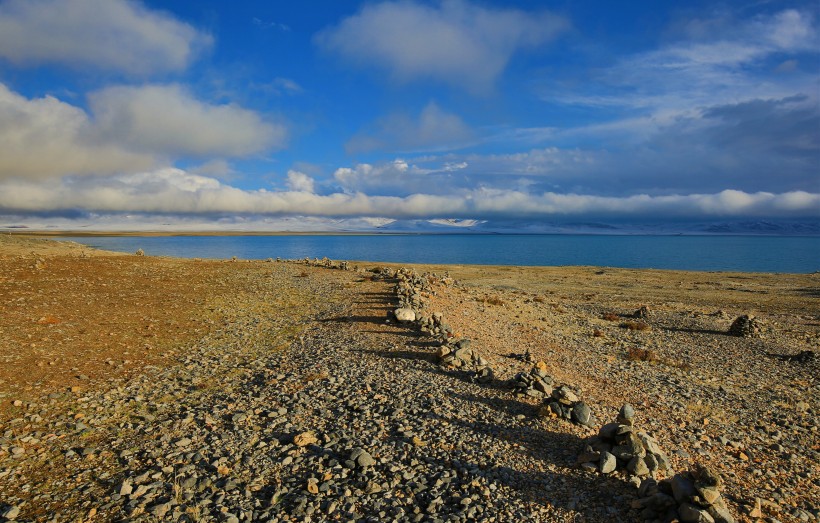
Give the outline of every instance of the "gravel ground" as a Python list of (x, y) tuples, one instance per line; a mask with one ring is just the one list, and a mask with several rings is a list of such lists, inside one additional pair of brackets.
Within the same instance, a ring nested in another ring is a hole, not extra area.
[[(157, 301), (151, 314), (199, 318), (196, 336), (179, 336), (161, 322), (155, 343), (164, 347), (161, 359), (139, 353), (128, 371), (92, 374), (77, 386), (77, 371), (68, 370), (64, 383), (47, 381), (27, 390), (9, 379), (0, 385), (4, 404), (0, 426), (0, 515), (14, 521), (639, 521), (638, 491), (625, 474), (602, 475), (579, 467), (576, 459), (596, 429), (537, 415), (539, 400), (514, 396), (506, 381), (529, 368), (522, 355), (545, 361), (553, 377), (578, 389), (601, 423), (612, 420), (624, 401), (637, 406), (637, 423), (657, 437), (678, 472), (697, 462), (716, 467), (726, 482), (724, 497), (737, 520), (814, 521), (818, 516), (818, 369), (816, 360), (803, 364), (769, 357), (816, 349), (818, 317), (815, 297), (803, 298), (816, 307), (802, 310), (798, 329), (794, 311), (776, 301), (763, 312), (767, 333), (762, 339), (732, 338), (724, 333), (735, 314), (750, 308), (740, 294), (727, 297), (726, 315), (712, 315), (710, 298), (679, 293), (677, 302), (655, 301), (651, 290), (640, 293), (650, 312), (647, 332), (621, 328), (636, 301), (597, 288), (595, 301), (574, 293), (551, 295), (540, 284), (518, 288), (474, 280), (431, 278), (423, 299), (490, 360), (497, 379), (484, 384), (470, 382), (466, 373), (436, 364), (437, 339), (389, 318), (398, 304), (394, 280), (368, 272), (331, 269), (296, 263), (188, 261), (102, 256), (94, 262), (144, 274), (155, 264), (163, 278), (182, 277), (205, 298), (196, 301), (181, 290), (168, 289), (170, 302)], [(62, 264), (88, 264), (89, 259), (57, 253), (23, 255), (9, 251), (0, 261), (44, 275)], [(566, 269), (562, 290), (584, 288), (585, 269)], [(811, 275), (783, 282), (786, 287), (811, 289), (818, 285)], [(637, 347), (653, 351), (653, 361), (630, 360), (628, 350)], [(73, 335), (51, 331), (50, 340), (70, 349)], [(124, 350), (111, 342), (99, 358), (112, 359), (111, 351)], [(21, 292), (14, 280), (0, 292)], [(28, 308), (36, 305), (37, 290), (28, 293)], [(36, 256), (46, 256), (44, 267), (35, 268)], [(770, 281), (750, 276), (750, 285)], [(46, 302), (59, 306), (59, 295)]]

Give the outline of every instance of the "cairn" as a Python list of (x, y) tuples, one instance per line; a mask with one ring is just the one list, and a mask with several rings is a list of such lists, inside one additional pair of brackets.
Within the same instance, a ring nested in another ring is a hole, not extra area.
[(652, 479), (645, 480), (641, 485), (639, 492), (642, 497), (635, 502), (633, 507), (641, 510), (642, 521), (665, 522), (679, 521), (683, 523), (734, 523), (734, 519), (721, 496), (723, 480), (715, 471), (707, 467), (697, 465), (690, 471), (676, 474), (672, 477), (659, 482)]
[(487, 360), (482, 357), (470, 347), (471, 343), (469, 339), (461, 339), (453, 343), (446, 343), (439, 348), (436, 354), (439, 365), (458, 369), (462, 369), (470, 371), (469, 378), (473, 381), (481, 383), (487, 383), (493, 380), (494, 373)]
[(634, 425), (635, 409), (626, 403), (620, 410), (615, 422), (603, 425), (597, 435), (588, 439), (584, 451), (579, 457), (578, 462), (584, 468), (606, 474), (623, 471), (632, 476), (656, 478), (658, 474), (667, 474), (671, 469), (668, 457), (661, 449), (656, 439), (643, 432), (636, 432)]
[(565, 419), (584, 426), (594, 426), (596, 421), (588, 405), (579, 399), (579, 393), (567, 385), (558, 385), (555, 381), (547, 372), (546, 362), (540, 361), (535, 363), (528, 373), (519, 373), (512, 379), (511, 384), (515, 394), (522, 397), (545, 398), (545, 402), (538, 410), (539, 416)]
[(750, 315), (742, 315), (734, 320), (729, 328), (728, 333), (733, 336), (749, 338), (757, 338), (762, 337), (763, 331), (763, 325), (761, 321), (754, 316)]

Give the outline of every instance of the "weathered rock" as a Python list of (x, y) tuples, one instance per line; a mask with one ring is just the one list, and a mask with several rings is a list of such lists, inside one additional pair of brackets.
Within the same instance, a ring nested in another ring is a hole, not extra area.
[(301, 447), (317, 443), (318, 439), (315, 433), (308, 431), (297, 434), (294, 436), (293, 441), (294, 445)]
[(394, 311), (394, 315), (397, 320), (402, 323), (407, 323), (412, 322), (416, 320), (416, 312), (411, 308), (405, 307), (403, 308), (399, 308)]
[(617, 461), (616, 457), (612, 454), (608, 452), (603, 452), (600, 457), (599, 468), (600, 472), (604, 474), (609, 474), (615, 471), (617, 466)]

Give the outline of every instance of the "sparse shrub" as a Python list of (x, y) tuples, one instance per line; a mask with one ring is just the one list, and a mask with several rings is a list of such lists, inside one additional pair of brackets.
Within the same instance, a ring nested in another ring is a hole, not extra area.
[(637, 347), (629, 347), (627, 355), (627, 361), (640, 361), (651, 362), (658, 361), (657, 354), (653, 350), (649, 349), (644, 349)]
[(611, 313), (606, 313), (603, 315), (603, 319), (609, 321), (616, 321), (620, 318), (617, 314), (613, 313), (609, 312)]
[(546, 298), (542, 296), (538, 295), (540, 296), (535, 296), (533, 299), (533, 301), (538, 303), (542, 303), (546, 302)]
[(604, 335), (604, 333), (600, 330), (597, 329), (593, 331), (593, 337), (603, 337)]
[(646, 323), (642, 322), (637, 322), (629, 321), (621, 324), (620, 326), (629, 330), (634, 331), (646, 331), (650, 330), (650, 326)]
[(494, 305), (499, 306), (504, 305), (504, 301), (499, 297), (497, 296), (491, 296), (493, 297), (486, 298), (485, 301), (486, 304)]

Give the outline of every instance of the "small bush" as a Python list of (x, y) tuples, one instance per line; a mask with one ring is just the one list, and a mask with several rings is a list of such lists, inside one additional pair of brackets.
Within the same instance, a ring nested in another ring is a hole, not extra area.
[(600, 330), (595, 329), (593, 333), (593, 337), (603, 337), (604, 335), (604, 333)]
[(646, 323), (642, 322), (635, 322), (629, 321), (621, 324), (620, 326), (629, 330), (634, 331), (645, 331), (650, 330), (650, 326)]
[(620, 319), (618, 315), (614, 313), (606, 313), (603, 315), (603, 319), (609, 321), (616, 321)]
[(629, 347), (627, 355), (627, 361), (638, 361), (653, 362), (658, 360), (657, 354), (653, 351), (649, 349), (644, 349), (636, 347)]

